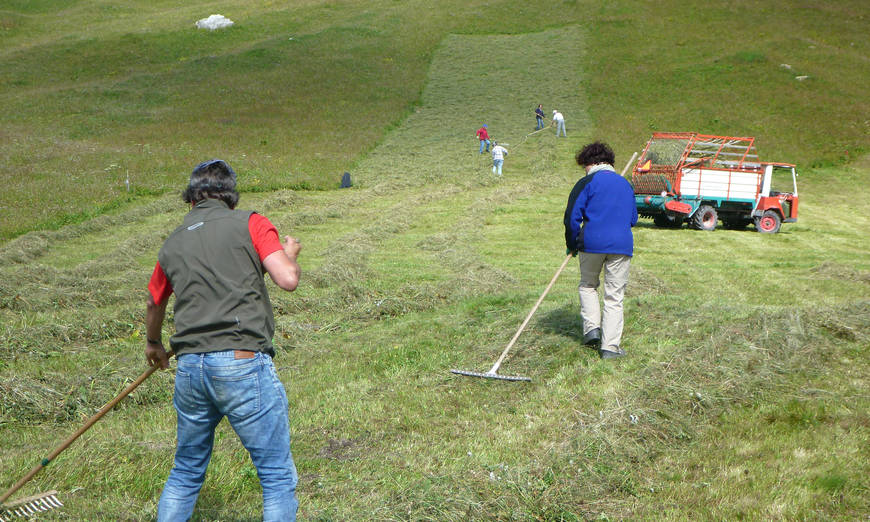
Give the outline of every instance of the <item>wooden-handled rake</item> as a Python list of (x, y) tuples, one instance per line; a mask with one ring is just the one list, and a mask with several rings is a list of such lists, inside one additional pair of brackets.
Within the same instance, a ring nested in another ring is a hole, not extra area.
[[(506, 356), (521, 334), (547, 294), (550, 290), (567, 264), (574, 255), (568, 254), (566, 258), (555, 274), (542, 294), (498, 359), (488, 372), (478, 372), (463, 370), (451, 369), (452, 373), (465, 376), (504, 380), (511, 381), (531, 381), (530, 377), (518, 376), (511, 376), (498, 374), (498, 370)], [(620, 175), (624, 177), (629, 167), (637, 156), (637, 152), (634, 153), (623, 169)]]
[[(34, 477), (37, 473), (51, 462), (119, 402), (128, 395), (157, 370), (158, 366), (148, 367), (144, 373), (114, 398), (107, 403), (80, 428), (33, 468), (19, 481), (0, 496), (0, 522), (5, 522), (17, 518), (25, 518), (63, 506), (62, 502), (57, 498), (58, 492), (54, 490), (24, 498), (9, 503), (5, 501)], [(168, 351), (169, 358), (173, 355), (172, 351)]]
[(502, 353), (490, 370), (484, 373), (464, 370), (451, 369), (452, 373), (465, 376), (504, 380), (511, 381), (531, 381), (531, 378), (523, 376), (511, 376), (498, 374), (498, 370), (510, 350), (515, 343), (550, 290), (567, 264), (573, 256), (569, 253), (540, 297)]

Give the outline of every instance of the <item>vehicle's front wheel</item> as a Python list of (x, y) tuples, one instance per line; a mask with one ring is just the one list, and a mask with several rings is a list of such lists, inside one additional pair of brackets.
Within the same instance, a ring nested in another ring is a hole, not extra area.
[(772, 210), (767, 210), (758, 218), (756, 218), (755, 223), (756, 229), (761, 233), (776, 233), (780, 230), (781, 224), (781, 219), (778, 213)]
[(716, 227), (718, 216), (715, 208), (709, 205), (701, 205), (692, 216), (691, 221), (693, 228), (700, 230), (713, 231)]

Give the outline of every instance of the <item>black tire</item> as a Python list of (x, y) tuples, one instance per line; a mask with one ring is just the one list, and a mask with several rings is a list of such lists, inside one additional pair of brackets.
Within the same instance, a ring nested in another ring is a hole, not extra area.
[(726, 220), (723, 217), (722, 221), (723, 227), (730, 230), (742, 230), (746, 228), (752, 221), (749, 219), (741, 218)]
[(682, 225), (682, 218), (671, 219), (665, 214), (657, 214), (653, 217), (653, 221), (656, 226), (664, 228), (680, 228)]
[(691, 224), (693, 228), (700, 230), (711, 231), (715, 230), (718, 218), (718, 215), (715, 209), (709, 205), (701, 205), (691, 217)]
[(771, 234), (779, 232), (781, 225), (781, 217), (775, 210), (767, 210), (758, 218), (756, 218), (755, 223), (756, 228), (759, 233), (764, 233)]

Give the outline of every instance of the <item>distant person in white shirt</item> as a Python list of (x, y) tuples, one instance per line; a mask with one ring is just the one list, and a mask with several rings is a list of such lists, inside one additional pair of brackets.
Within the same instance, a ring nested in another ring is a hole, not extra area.
[(504, 157), (508, 155), (508, 151), (502, 146), (497, 143), (499, 142), (494, 142), (494, 146), (491, 151), (493, 160), (493, 165), (492, 170), (493, 174), (497, 174), (498, 176), (502, 176), (502, 168), (504, 160)]
[(552, 124), (556, 125), (557, 129), (556, 136), (559, 137), (561, 132), (566, 138), (567, 136), (564, 120), (564, 116), (557, 110), (553, 110)]

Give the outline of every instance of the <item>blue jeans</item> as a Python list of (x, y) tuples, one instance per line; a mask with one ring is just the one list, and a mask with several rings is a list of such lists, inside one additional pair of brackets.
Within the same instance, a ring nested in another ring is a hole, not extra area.
[(539, 117), (541, 116), (536, 116), (536, 130), (539, 130), (544, 128), (544, 123), (543, 118)]
[(158, 521), (186, 521), (191, 517), (212, 452), (215, 427), (225, 415), (249, 453), (257, 470), (263, 493), (263, 521), (295, 521), (298, 504), (295, 495), (297, 473), (290, 449), (290, 439), (287, 396), (268, 354), (256, 353), (253, 358), (235, 359), (233, 350), (200, 354), (183, 354), (179, 356), (175, 380), (174, 404), (177, 412), (177, 446), (174, 464), (161, 496), (158, 507)]
[(493, 162), (492, 172), (500, 176), (502, 175), (502, 167), (504, 160), (502, 159), (494, 159)]
[(481, 155), (485, 149), (488, 153), (490, 146), (490, 141), (488, 140), (480, 140), (480, 147), (479, 151)]
[(559, 137), (560, 133), (566, 137), (567, 137), (564, 120), (561, 120), (557, 122), (557, 127), (556, 136)]

